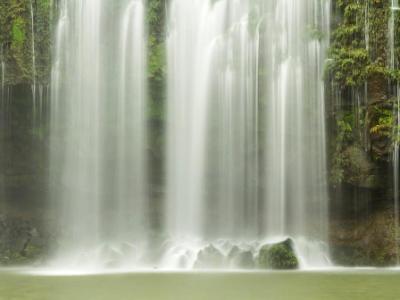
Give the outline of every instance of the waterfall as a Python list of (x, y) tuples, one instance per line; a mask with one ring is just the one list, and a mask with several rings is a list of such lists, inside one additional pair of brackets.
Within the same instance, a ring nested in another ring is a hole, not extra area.
[[(291, 236), (297, 238), (322, 242), (327, 242), (328, 208), (327, 181), (324, 91), (323, 72), (326, 51), (329, 40), (329, 1), (310, 1), (285, 0), (281, 1), (270, 1), (267, 6), (268, 15), (266, 19), (267, 48), (266, 69), (268, 74), (266, 84), (266, 106), (265, 191), (265, 219), (264, 226), (267, 236)], [(323, 265), (325, 261), (324, 255), (317, 255), (308, 249), (304, 252), (306, 263), (313, 265)]]
[[(399, 247), (400, 237), (399, 229), (400, 223), (400, 215), (399, 208), (400, 210), (399, 175), (400, 169), (399, 165), (400, 147), (400, 99), (400, 83), (397, 81), (393, 92), (395, 96), (394, 109), (394, 133), (393, 162), (393, 181), (394, 211), (396, 248), (397, 264), (400, 264), (400, 251)], [(391, 10), (391, 14), (389, 22), (389, 41), (390, 57), (389, 68), (392, 70), (397, 70), (399, 64), (395, 54), (395, 42), (397, 37), (395, 31), (396, 25), (397, 27), (396, 17), (400, 9), (398, 0), (392, 0)]]
[(168, 96), (167, 111), (168, 115), (167, 138), (167, 231), (175, 238), (199, 238), (202, 234), (202, 223), (203, 197), (205, 153), (205, 139), (207, 108), (208, 79), (213, 45), (218, 35), (222, 34), (223, 18), (224, 9), (219, 7), (224, 3), (216, 2), (214, 11), (210, 11), (210, 3), (206, 1), (188, 1), (180, 0), (171, 2), (170, 8), (167, 44), (168, 70)]
[(36, 62), (35, 41), (35, 32), (34, 15), (33, 0), (30, 0), (30, 6), (31, 26), (31, 40), (32, 70), (32, 89), (33, 105), (33, 109), (34, 121), (36, 117), (36, 105), (37, 107), (36, 98)]
[(8, 112), (10, 99), (10, 92), (11, 87), (6, 84), (6, 73), (7, 65), (6, 67), (4, 44), (1, 44), (0, 60), (1, 74), (1, 83), (0, 104), (1, 110), (0, 114), (2, 127), (5, 128), (8, 124), (9, 115)]
[[(50, 141), (50, 198), (57, 221), (60, 225), (61, 243), (55, 254), (54, 264), (61, 266), (92, 268), (116, 267), (129, 269), (157, 264), (160, 268), (194, 268), (204, 248), (215, 249), (226, 257), (236, 251), (250, 256), (253, 264), (261, 246), (270, 241), (292, 238), (302, 266), (309, 268), (327, 264), (327, 197), (324, 85), (322, 73), (329, 39), (330, 15), (330, 1), (286, 0), (172, 0), (168, 10), (166, 50), (167, 54), (166, 195), (163, 212), (164, 224), (161, 229), (161, 249), (153, 242), (147, 182), (146, 78), (147, 60), (147, 39), (144, 0), (63, 0), (58, 3), (59, 19), (55, 32), (51, 86)], [(39, 97), (45, 94), (40, 86)]]
[[(167, 230), (173, 239), (200, 239), (216, 237), (231, 238), (242, 236), (254, 237), (257, 220), (256, 216), (257, 206), (257, 123), (258, 31), (257, 24), (251, 24), (250, 14), (254, 8), (249, 1), (193, 1), (173, 0), (170, 9), (167, 47), (168, 55), (168, 108), (167, 215)], [(224, 216), (219, 215), (223, 210)]]
[(145, 130), (146, 94), (145, 76), (146, 64), (146, 32), (144, 24), (145, 6), (142, 0), (107, 1), (97, 0), (67, 0), (59, 2), (59, 21), (57, 27), (53, 54), (51, 110), (51, 193), (50, 197), (61, 225), (63, 241), (54, 261), (62, 265), (94, 267), (115, 266), (123, 263), (127, 267), (132, 267), (144, 249), (148, 232), (146, 173), (146, 134)]
[[(145, 7), (141, 1), (131, 1), (126, 9), (122, 18), (121, 35), (119, 44), (121, 49), (118, 54), (120, 58), (119, 75), (119, 84), (117, 108), (118, 122), (116, 129), (118, 133), (117, 156), (116, 154), (117, 166), (116, 180), (117, 184), (118, 217), (119, 223), (116, 232), (125, 232), (124, 228), (132, 226), (138, 235), (142, 227), (147, 221), (146, 214), (146, 196), (145, 181), (146, 177), (145, 158), (145, 136), (146, 128), (145, 109), (146, 89), (145, 78), (146, 56), (144, 34), (145, 36), (144, 21)], [(135, 194), (135, 201), (125, 201), (129, 196)], [(137, 141), (133, 145), (132, 141)]]
[(221, 239), (229, 243), (248, 243), (290, 236), (294, 239), (304, 265), (324, 265), (327, 261), (324, 243), (327, 239), (327, 212), (326, 151), (323, 67), (329, 39), (329, 1), (283, 0), (269, 2), (237, 0), (225, 1), (173, 0), (169, 9), (167, 47), (168, 62), (167, 161), (166, 231), (177, 254), (186, 248), (189, 252), (208, 243), (218, 243)]

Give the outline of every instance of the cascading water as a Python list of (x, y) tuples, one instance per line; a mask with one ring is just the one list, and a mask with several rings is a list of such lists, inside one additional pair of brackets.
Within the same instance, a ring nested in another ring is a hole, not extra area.
[(32, 87), (33, 107), (33, 115), (35, 121), (36, 115), (37, 104), (36, 101), (36, 61), (35, 40), (35, 30), (34, 17), (34, 13), (33, 0), (30, 0), (30, 6), (31, 26), (31, 47), (32, 67)]
[[(214, 15), (210, 14), (210, 3), (206, 1), (182, 1), (172, 1), (170, 8), (167, 46), (168, 64), (168, 118), (169, 116), (167, 139), (168, 146), (167, 153), (167, 231), (175, 238), (197, 238), (202, 236), (201, 220), (203, 200), (204, 171), (205, 151), (204, 141), (206, 128), (208, 81), (213, 43), (217, 36), (221, 34), (223, 23), (223, 15), (216, 15), (225, 12), (224, 9), (215, 9)], [(221, 2), (215, 5), (220, 6)]]
[(146, 191), (146, 156), (145, 103), (146, 35), (144, 23), (145, 5), (142, 0), (106, 1), (98, 0), (67, 0), (59, 2), (59, 21), (56, 31), (52, 77), (51, 130), (51, 200), (61, 224), (61, 234), (65, 237), (56, 255), (56, 264), (73, 267), (103, 267), (107, 265), (118, 266), (124, 259), (124, 266), (129, 267), (136, 264), (145, 245), (148, 232)]
[(8, 120), (10, 116), (9, 116), (8, 112), (11, 96), (10, 98), (11, 89), (6, 83), (6, 69), (7, 69), (4, 52), (4, 46), (2, 43), (1, 48), (0, 59), (1, 75), (1, 83), (0, 104), (1, 110), (0, 115), (1, 119), (1, 123), (3, 130), (8, 124)]
[[(326, 253), (321, 245), (326, 241), (327, 206), (324, 107), (324, 86), (322, 78), (325, 51), (329, 40), (329, 1), (279, 0), (269, 2), (245, 0), (172, 0), (169, 6), (167, 48), (168, 70), (166, 206), (164, 232), (168, 237), (159, 250), (151, 251), (156, 245), (149, 245), (150, 225), (147, 193), (146, 146), (146, 56), (145, 6), (143, 0), (125, 0), (117, 3), (105, 0), (64, 0), (59, 3), (59, 21), (55, 33), (51, 95), (51, 196), (63, 239), (56, 253), (55, 264), (74, 268), (133, 267), (155, 264), (163, 268), (190, 268), (202, 265), (198, 261), (204, 248), (223, 255), (254, 260), (264, 242), (292, 237), (303, 266), (320, 266), (326, 263)], [(145, 255), (147, 251), (162, 257), (160, 262)], [(234, 259), (229, 262), (229, 267), (238, 267)]]
[[(173, 0), (170, 5), (167, 47), (168, 59), (167, 195), (166, 199), (167, 233), (171, 237), (172, 250), (166, 254), (165, 263), (175, 265), (183, 261), (171, 259), (186, 256), (188, 267), (195, 252), (208, 243), (227, 245), (244, 244), (255, 253), (260, 241), (291, 236), (296, 240), (296, 247), (304, 265), (320, 266), (327, 263), (326, 253), (321, 245), (327, 240), (327, 208), (324, 103), (324, 86), (322, 78), (325, 51), (329, 40), (329, 1), (251, 1), (237, 0), (229, 1)], [(267, 88), (259, 93), (259, 80)], [(267, 111), (263, 116), (261, 105)], [(265, 139), (265, 146), (259, 142)]]
[(174, 0), (170, 5), (167, 48), (168, 54), (168, 115), (167, 208), (167, 233), (176, 245), (177, 253), (182, 248), (201, 249), (206, 241), (219, 238), (232, 240), (242, 238), (253, 239), (257, 234), (257, 208), (258, 142), (257, 131), (258, 59), (259, 39), (258, 28), (259, 16), (253, 15), (257, 20), (251, 19), (251, 13), (255, 13), (258, 5), (254, 5), (249, 1), (196, 1)]
[[(265, 19), (266, 33), (266, 70), (267, 74), (266, 89), (266, 118), (265, 181), (265, 219), (264, 226), (267, 236), (289, 236), (306, 240), (327, 241), (328, 203), (326, 175), (325, 120), (323, 69), (326, 49), (329, 41), (329, 1), (317, 1), (279, 0), (266, 3), (268, 15)], [(325, 255), (317, 255), (309, 249), (299, 249), (307, 263), (313, 265), (326, 264)]]
[[(400, 221), (399, 211), (400, 207), (399, 181), (400, 163), (400, 126), (400, 83), (397, 82), (394, 89), (395, 100), (394, 105), (394, 140), (393, 155), (393, 184), (394, 208), (395, 230), (397, 264), (400, 265), (400, 235), (399, 231)], [(395, 54), (395, 42), (397, 37), (395, 32), (396, 28), (399, 24), (396, 21), (396, 17), (400, 12), (399, 0), (392, 0), (391, 5), (391, 16), (389, 22), (389, 37), (390, 57), (389, 68), (392, 70), (397, 70), (399, 64)]]

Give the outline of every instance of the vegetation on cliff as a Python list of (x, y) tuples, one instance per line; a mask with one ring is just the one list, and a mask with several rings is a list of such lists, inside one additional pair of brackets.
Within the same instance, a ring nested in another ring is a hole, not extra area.
[[(389, 1), (373, 0), (364, 1), (354, 0), (341, 0), (334, 3), (335, 9), (330, 54), (330, 59), (327, 65), (328, 80), (331, 84), (330, 97), (331, 138), (331, 184), (349, 183), (358, 186), (373, 188), (383, 187), (388, 182), (381, 182), (374, 180), (387, 171), (387, 164), (390, 160), (393, 142), (396, 138), (394, 128), (396, 121), (393, 114), (394, 106), (394, 86), (400, 78), (398, 70), (392, 70), (391, 61), (390, 32), (389, 28), (391, 17), (395, 15), (394, 26), (396, 34), (400, 33), (398, 24), (400, 19), (400, 15), (391, 9)], [(397, 62), (399, 58), (400, 39), (395, 39), (393, 56)]]
[(5, 83), (8, 85), (24, 84), (36, 82), (43, 85), (47, 85), (49, 81), (51, 63), (51, 26), (52, 4), (51, 0), (6, 0), (0, 2), (0, 61), (4, 62), (6, 68), (5, 77)]

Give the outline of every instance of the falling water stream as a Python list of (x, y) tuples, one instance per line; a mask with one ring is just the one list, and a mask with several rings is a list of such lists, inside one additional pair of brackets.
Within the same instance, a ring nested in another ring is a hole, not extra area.
[(117, 266), (120, 262), (119, 257), (123, 256), (127, 266), (135, 265), (147, 236), (146, 181), (145, 152), (145, 101), (146, 35), (144, 25), (145, 6), (141, 0), (108, 1), (96, 0), (67, 0), (60, 2), (60, 15), (56, 33), (53, 68), (52, 72), (51, 157), (52, 199), (55, 203), (55, 209), (61, 221), (61, 228), (64, 240), (56, 256), (56, 263), (74, 267), (85, 266), (89, 268), (104, 267), (111, 264)]
[[(395, 141), (394, 139), (393, 158), (393, 184), (394, 208), (396, 249), (397, 253), (397, 264), (400, 265), (400, 237), (399, 228), (400, 224), (399, 207), (400, 203), (399, 184), (399, 175), (400, 169), (399, 165), (400, 145), (400, 101), (400, 83), (397, 81), (394, 91), (395, 98), (394, 107), (394, 121), (395, 119), (394, 128), (394, 133)], [(400, 10), (399, 4), (398, 0), (392, 0), (391, 11), (391, 16), (389, 22), (389, 37), (390, 57), (390, 61), (389, 66), (391, 70), (397, 70), (399, 63), (395, 54), (395, 44), (397, 36), (396, 35), (396, 26), (398, 26), (396, 21), (396, 17)]]
[[(244, 245), (252, 249), (258, 245), (257, 241), (283, 239), (288, 236), (293, 238), (304, 265), (318, 266), (327, 264), (327, 254), (324, 244), (327, 240), (328, 202), (326, 178), (324, 85), (322, 75), (326, 49), (329, 41), (329, 1), (300, 1), (296, 0), (263, 2), (238, 0), (227, 1), (173, 0), (169, 12), (167, 49), (168, 53), (168, 117), (167, 206), (167, 231), (174, 244), (177, 256), (212, 242), (216, 245)], [(259, 86), (266, 86), (261, 96)], [(260, 140), (265, 141), (265, 146), (260, 148)]]
[[(265, 219), (264, 226), (267, 236), (288, 236), (309, 240), (309, 243), (327, 241), (328, 203), (326, 175), (325, 120), (323, 69), (326, 49), (329, 41), (329, 2), (289, 0), (285, 1), (272, 1), (267, 4), (268, 15), (265, 22), (267, 35), (266, 50), (266, 69), (268, 73), (266, 84), (266, 129), (265, 178), (266, 182), (265, 205)], [(309, 263), (319, 265), (325, 263), (324, 255), (317, 255), (323, 250), (317, 246), (317, 254), (310, 249), (303, 249)]]
[(33, 0), (30, 0), (30, 6), (31, 26), (31, 47), (32, 67), (32, 86), (33, 108), (33, 116), (35, 121), (37, 111), (36, 113), (37, 108), (36, 97), (36, 86), (37, 88), (36, 81), (36, 60), (35, 39), (35, 32), (34, 13)]
[(9, 117), (8, 110), (10, 99), (10, 88), (6, 83), (6, 73), (7, 69), (4, 52), (4, 44), (1, 44), (0, 60), (1, 74), (1, 85), (0, 102), (1, 114), (0, 112), (1, 122), (2, 128), (5, 128), (7, 124), (7, 121)]
[[(327, 212), (324, 86), (322, 72), (329, 39), (330, 1), (288, 0), (259, 1), (245, 0), (172, 0), (168, 6), (166, 48), (167, 54), (166, 193), (160, 231), (161, 249), (154, 250), (149, 237), (154, 234), (148, 206), (155, 205), (147, 196), (146, 68), (147, 64), (145, 13), (145, 2), (141, 0), (108, 1), (104, 0), (64, 0), (59, 2), (59, 20), (55, 33), (52, 74), (51, 109), (50, 197), (63, 237), (53, 263), (59, 267), (100, 269), (110, 267), (126, 268), (157, 267), (170, 269), (195, 267), (201, 251), (207, 248), (227, 256), (238, 252), (255, 260), (262, 244), (292, 238), (302, 267), (319, 267), (328, 265), (327, 236)], [(150, 249), (156, 258), (146, 255)]]

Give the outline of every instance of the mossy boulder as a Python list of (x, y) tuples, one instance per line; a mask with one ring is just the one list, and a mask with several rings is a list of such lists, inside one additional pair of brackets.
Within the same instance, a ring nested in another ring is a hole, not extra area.
[(267, 269), (287, 270), (298, 269), (299, 265), (299, 262), (294, 250), (293, 243), (292, 239), (288, 239), (284, 241), (276, 244), (269, 244), (265, 245), (261, 248), (259, 252), (258, 263), (260, 268)]

